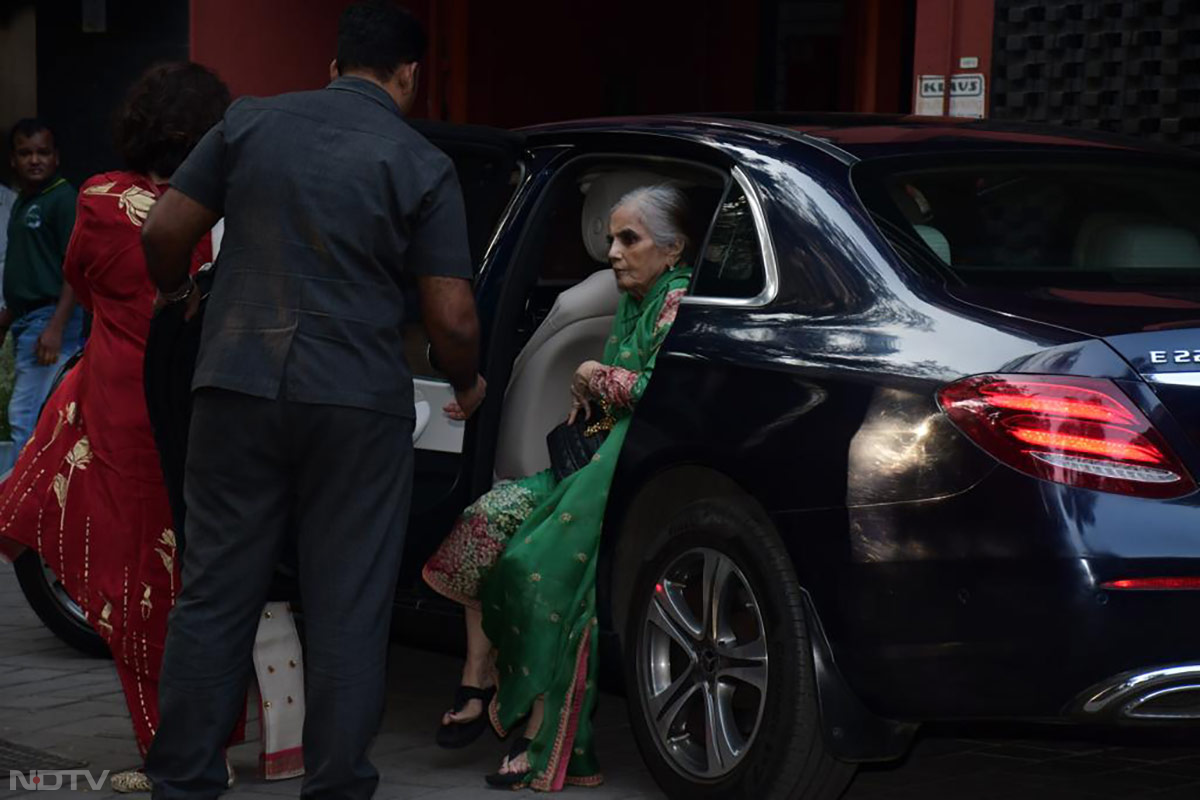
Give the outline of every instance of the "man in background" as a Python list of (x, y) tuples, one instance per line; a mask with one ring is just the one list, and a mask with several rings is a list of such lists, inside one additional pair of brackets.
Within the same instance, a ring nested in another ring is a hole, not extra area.
[(9, 216), (3, 278), (4, 309), (0, 309), (0, 343), (10, 331), (13, 338), (15, 363), (14, 386), (8, 409), (14, 458), (28, 439), (62, 361), (74, 353), (81, 344), (82, 314), (76, 307), (74, 293), (63, 277), (63, 264), (75, 219), (76, 190), (59, 175), (59, 155), (52, 132), (44, 122), (32, 118), (17, 121), (10, 134), (11, 164), (20, 191)]
[(176, 172), (142, 230), (148, 268), (164, 302), (198, 303), (188, 268), (193, 247), (222, 215), (226, 221), (224, 239), (205, 318), (193, 385), (195, 391), (185, 475), (186, 533), (182, 589), (171, 617), (160, 681), (161, 722), (145, 763), (155, 798), (214, 798), (226, 785), (223, 745), (242, 708), (258, 618), (289, 527), (294, 526), (306, 633), (304, 754), (306, 798), (369, 798), (379, 780), (367, 754), (383, 712), (389, 623), (408, 517), (413, 474), (414, 399), (411, 374), (403, 356), (404, 275), (415, 277), (433, 353), (457, 394), (446, 413), (465, 419), (482, 403), (485, 387), (477, 371), (478, 334), (464, 206), (453, 163), (404, 122), (417, 90), (417, 68), (426, 37), (412, 17), (388, 0), (370, 0), (351, 5), (342, 16), (331, 83), (323, 90), (237, 101)]

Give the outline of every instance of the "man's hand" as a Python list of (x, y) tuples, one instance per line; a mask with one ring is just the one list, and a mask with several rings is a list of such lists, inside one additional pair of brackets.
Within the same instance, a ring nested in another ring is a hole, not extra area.
[[(198, 312), (203, 297), (197, 286), (189, 295), (184, 302), (185, 303), (184, 316), (185, 321), (189, 321), (195, 317)], [(163, 308), (172, 304), (159, 292), (155, 297), (153, 309), (153, 313), (156, 314)]]
[(476, 411), (483, 401), (486, 395), (486, 381), (481, 375), (477, 375), (476, 382), (471, 388), (464, 391), (456, 391), (456, 399), (445, 406), (443, 411), (451, 420), (465, 421)]
[(10, 328), (14, 321), (13, 314), (6, 306), (0, 309), (0, 346), (4, 343)]
[(479, 325), (470, 281), (464, 279), (430, 276), (417, 276), (417, 285), (420, 297), (422, 319), (429, 337), (431, 349), (439, 371), (445, 374), (454, 387), (468, 386), (473, 388), (463, 391), (464, 395), (478, 388)]
[(35, 346), (35, 356), (39, 364), (46, 366), (51, 365), (57, 362), (61, 353), (63, 334), (63, 328), (51, 321), (44, 329), (37, 339)]

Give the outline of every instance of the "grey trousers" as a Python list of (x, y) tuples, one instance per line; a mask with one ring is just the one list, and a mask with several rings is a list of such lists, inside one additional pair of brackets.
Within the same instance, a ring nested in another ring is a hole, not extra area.
[(224, 746), (241, 710), (252, 669), (251, 654), (260, 613), (284, 543), (288, 520), (295, 521), (306, 640), (306, 717), (303, 735), (306, 774), (300, 796), (307, 798), (369, 798), (375, 790), (379, 776), (366, 754), (382, 718), (389, 625), (410, 502), (412, 478), (412, 420), (359, 409), (262, 399), (220, 390), (202, 390), (195, 396), (185, 480), (187, 548), (184, 555), (182, 588), (170, 620), (159, 686), (161, 720), (145, 764), (155, 798), (213, 798), (225, 789)]

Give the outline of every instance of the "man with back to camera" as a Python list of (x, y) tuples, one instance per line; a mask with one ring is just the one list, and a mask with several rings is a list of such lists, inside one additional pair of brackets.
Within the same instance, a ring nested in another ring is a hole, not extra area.
[(76, 191), (59, 173), (59, 155), (52, 130), (41, 120), (29, 118), (18, 121), (10, 132), (11, 162), (20, 192), (7, 219), (7, 243), (3, 284), (4, 308), (0, 310), (0, 343), (10, 330), (14, 341), (14, 383), (8, 411), (14, 458), (29, 437), (63, 359), (75, 353), (82, 341), (82, 311), (76, 306), (74, 292), (63, 277), (63, 263), (74, 224)]
[(425, 36), (409, 14), (386, 0), (366, 0), (346, 9), (339, 24), (338, 51), (326, 89), (236, 102), (177, 171), (142, 231), (149, 271), (165, 302), (198, 303), (187, 269), (192, 248), (222, 215), (225, 232), (193, 383), (195, 395), (186, 472), (187, 536), (181, 593), (171, 617), (160, 682), (161, 724), (146, 760), (155, 798), (215, 798), (227, 783), (222, 748), (243, 701), (257, 621), (290, 519), (294, 519), (307, 638), (303, 797), (370, 798), (379, 778), (366, 753), (382, 716), (389, 620), (408, 514), (412, 477), (413, 393), (402, 345), (401, 273), (415, 274), (425, 323), (437, 360), (457, 393), (445, 413), (463, 420), (481, 404), (486, 386), (477, 372), (478, 334), (463, 202), (452, 163), (402, 120), (413, 101)]

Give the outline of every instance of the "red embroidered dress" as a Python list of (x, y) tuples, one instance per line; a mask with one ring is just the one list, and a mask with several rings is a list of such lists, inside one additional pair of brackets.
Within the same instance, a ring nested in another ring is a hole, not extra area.
[[(168, 619), (180, 582), (171, 514), (143, 391), (143, 359), (156, 291), (149, 279), (140, 241), (141, 227), (162, 188), (137, 173), (113, 172), (92, 177), (78, 194), (77, 218), (64, 263), (64, 272), (81, 304), (95, 316), (83, 357), (50, 398), (9, 479), (0, 488), (0, 538), (4, 553), (14, 556), (21, 544), (39, 551), (112, 650), (143, 756), (150, 743), (158, 722), (157, 683)], [(212, 257), (207, 236), (194, 255), (193, 270)]]

